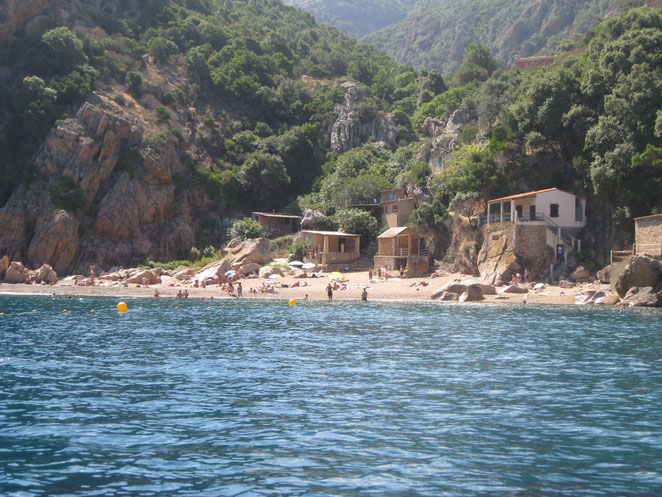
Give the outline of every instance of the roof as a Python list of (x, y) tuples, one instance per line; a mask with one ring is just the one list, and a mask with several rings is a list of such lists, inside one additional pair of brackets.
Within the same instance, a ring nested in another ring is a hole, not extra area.
[(640, 220), (646, 219), (659, 217), (662, 218), (662, 214), (653, 214), (651, 215), (634, 218), (635, 221)]
[[(500, 198), (488, 200), (488, 203), (507, 200), (512, 200), (521, 198), (532, 197), (536, 196), (539, 194), (548, 192), (556, 190), (563, 191), (557, 188), (549, 188), (547, 189), (517, 194)], [(563, 193), (568, 193), (567, 191)]]
[(376, 238), (392, 238), (404, 234), (405, 231), (410, 231), (412, 235), (415, 235), (420, 237), (425, 238), (429, 237), (429, 235), (419, 234), (412, 228), (408, 226), (403, 227), (394, 227), (390, 228)]
[(392, 227), (385, 231), (385, 232), (378, 236), (378, 238), (391, 238), (397, 236), (408, 229), (408, 227)]
[(302, 230), (301, 233), (305, 233), (321, 235), (326, 236), (333, 236), (354, 237), (359, 237), (362, 235), (341, 232), (331, 231), (320, 231), (306, 230)]
[(264, 216), (262, 217), (283, 218), (298, 219), (302, 219), (302, 217), (300, 216), (287, 214), (279, 213), (271, 213), (254, 211), (252, 214), (257, 215)]

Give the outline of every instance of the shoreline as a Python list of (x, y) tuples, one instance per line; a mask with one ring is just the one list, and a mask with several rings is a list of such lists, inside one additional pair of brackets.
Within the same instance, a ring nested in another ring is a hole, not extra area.
[[(242, 279), (243, 296), (240, 300), (230, 295), (218, 286), (210, 286), (206, 288), (196, 288), (185, 282), (175, 285), (156, 284), (145, 286), (132, 284), (128, 286), (113, 285), (77, 286), (59, 282), (54, 285), (0, 284), (0, 297), (76, 297), (139, 298), (155, 299), (154, 291), (159, 290), (159, 299), (177, 299), (177, 292), (186, 290), (189, 294), (189, 299), (204, 300), (288, 301), (293, 299), (300, 303), (308, 295), (308, 301), (328, 301), (326, 287), (330, 280), (324, 276), (316, 278), (295, 278), (291, 275), (278, 280), (274, 294), (249, 293), (251, 288), (258, 288), (267, 280), (262, 278), (256, 279)], [(337, 290), (333, 292), (333, 301), (361, 301), (361, 292), (364, 287), (368, 287), (368, 301), (387, 302), (442, 302), (430, 297), (433, 293), (449, 282), (457, 279), (468, 280), (473, 278), (466, 275), (454, 274), (433, 279), (428, 277), (406, 279), (368, 280), (367, 271), (347, 273), (346, 290)], [(553, 285), (548, 285), (541, 291), (530, 291), (523, 294), (507, 294), (485, 295), (483, 300), (468, 302), (474, 304), (492, 304), (513, 303), (522, 304), (525, 299), (527, 304), (575, 305), (576, 296), (587, 290), (611, 291), (608, 285), (586, 283), (577, 285), (572, 288), (563, 288)], [(292, 288), (292, 284), (297, 282), (308, 285)], [(280, 284), (288, 285), (281, 289)]]

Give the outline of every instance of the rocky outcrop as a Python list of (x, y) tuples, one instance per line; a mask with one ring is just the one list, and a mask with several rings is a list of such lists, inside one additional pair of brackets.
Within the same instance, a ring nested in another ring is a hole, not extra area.
[(259, 277), (262, 278), (268, 278), (274, 275), (284, 276), (283, 272), (280, 268), (273, 266), (263, 266), (259, 271)]
[(127, 283), (144, 284), (152, 285), (161, 283), (161, 278), (159, 274), (155, 271), (151, 270), (143, 270), (145, 271), (140, 271), (130, 277), (127, 281)]
[(522, 271), (522, 267), (518, 261), (514, 251), (514, 248), (508, 236), (498, 236), (497, 238), (487, 237), (478, 255), (477, 264), (482, 279), (492, 284), (497, 285), (505, 284), (510, 281), (515, 273)]
[(231, 264), (239, 262), (243, 264), (252, 262), (262, 265), (271, 261), (271, 240), (264, 238), (258, 238), (256, 239), (250, 239), (246, 240), (236, 247), (232, 248), (225, 260), (229, 260)]
[(588, 281), (589, 277), (591, 276), (589, 271), (585, 268), (583, 266), (579, 266), (574, 270), (570, 276), (571, 281), (575, 282)]
[(4, 276), (9, 266), (9, 259), (6, 255), (1, 258), (0, 259), (0, 278), (1, 280)]
[(628, 291), (619, 305), (630, 307), (662, 307), (662, 292), (656, 292), (651, 286), (641, 288), (633, 285)]
[(25, 283), (29, 275), (27, 270), (21, 262), (14, 261), (10, 263), (10, 264), (4, 276), (4, 281), (7, 283)]
[[(441, 288), (435, 291), (431, 295), (431, 299), (452, 300), (458, 300), (461, 302), (478, 301), (484, 299), (481, 283), (472, 280), (466, 281), (461, 281), (455, 280), (449, 282)], [(455, 294), (457, 298), (448, 297), (448, 294)]]
[(447, 121), (442, 121), (430, 117), (426, 118), (421, 129), (430, 136), (430, 141), (425, 143), (422, 147), (418, 155), (417, 160), (421, 162), (427, 162), (433, 169), (433, 170), (443, 166), (443, 162), (459, 147), (462, 131), (469, 126), (473, 126), (477, 124), (477, 114), (472, 109), (458, 109), (450, 115)]
[(4, 41), (13, 37), (15, 33), (23, 28), (32, 19), (47, 8), (49, 4), (49, 0), (4, 0), (0, 4), (0, 41)]
[[(49, 133), (35, 159), (39, 173), (37, 181), (16, 189), (0, 212), (0, 253), (7, 253), (10, 258), (25, 260), (32, 267), (50, 264), (59, 275), (73, 271), (84, 272), (90, 264), (96, 264), (100, 269), (144, 261), (148, 259), (169, 260), (185, 257), (195, 241), (194, 205), (202, 211), (206, 211), (206, 205), (194, 191), (186, 191), (176, 195), (172, 177), (187, 170), (178, 150), (180, 143), (173, 135), (156, 146), (143, 140), (145, 122), (100, 94), (93, 94), (83, 103), (74, 117), (58, 122)], [(62, 185), (63, 178), (79, 192), (82, 203), (67, 210), (58, 209), (52, 193)]]
[(628, 292), (632, 287), (652, 287), (656, 290), (662, 289), (662, 282), (660, 262), (650, 257), (643, 255), (635, 255), (625, 264), (618, 266), (612, 276), (612, 288), (617, 292), (620, 297), (624, 298)]
[(322, 220), (325, 216), (323, 213), (317, 210), (306, 208), (303, 213), (301, 224), (301, 228), (307, 230), (312, 230), (316, 229), (317, 223)]
[(38, 284), (43, 282), (47, 284), (52, 285), (56, 283), (58, 278), (56, 273), (50, 265), (45, 264), (40, 268), (38, 269), (35, 281)]
[(346, 92), (342, 103), (337, 104), (334, 110), (336, 118), (331, 131), (331, 150), (338, 152), (345, 152), (360, 145), (368, 137), (373, 138), (376, 142), (388, 145), (395, 142), (399, 131), (392, 115), (378, 112), (370, 108), (367, 102), (367, 88), (353, 82), (346, 82), (341, 86)]

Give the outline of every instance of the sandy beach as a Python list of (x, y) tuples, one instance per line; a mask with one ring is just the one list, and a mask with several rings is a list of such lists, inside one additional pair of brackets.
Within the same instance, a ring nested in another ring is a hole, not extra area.
[[(54, 285), (0, 284), (0, 296), (37, 295), (62, 297), (73, 296), (84, 296), (130, 298), (153, 298), (156, 289), (162, 298), (176, 298), (178, 291), (188, 290), (189, 298), (202, 299), (234, 298), (215, 284), (206, 288), (196, 288), (189, 282), (168, 285), (158, 284), (146, 286), (131, 284), (127, 286), (77, 286), (61, 281)], [(333, 300), (360, 300), (363, 288), (367, 286), (368, 300), (387, 301), (431, 301), (431, 295), (448, 282), (457, 279), (464, 280), (472, 279), (466, 275), (456, 274), (436, 278), (426, 277), (406, 279), (394, 278), (369, 280), (367, 270), (346, 273), (345, 290), (337, 290), (333, 292)], [(258, 289), (269, 280), (262, 278), (241, 280), (243, 288), (243, 298), (253, 300), (304, 300), (307, 295), (308, 300), (328, 300), (326, 288), (330, 280), (327, 274), (320, 273), (318, 278), (296, 278), (292, 276), (285, 276), (273, 285), (275, 294), (251, 293), (251, 289)], [(529, 304), (575, 304), (575, 297), (587, 289), (609, 291), (609, 286), (586, 283), (572, 288), (563, 288), (553, 285), (547, 285), (541, 290), (529, 290), (528, 294), (516, 294), (500, 293), (497, 286), (497, 295), (486, 295), (482, 303), (522, 303), (525, 295)], [(302, 286), (292, 288), (297, 283)]]

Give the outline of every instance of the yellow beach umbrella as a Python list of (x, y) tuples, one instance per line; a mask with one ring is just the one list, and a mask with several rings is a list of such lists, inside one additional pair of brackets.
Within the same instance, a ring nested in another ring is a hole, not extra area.
[(345, 276), (341, 273), (337, 271), (333, 272), (329, 276), (331, 280), (345, 280)]
[(281, 279), (284, 277), (278, 274), (273, 274), (268, 277), (271, 279)]

